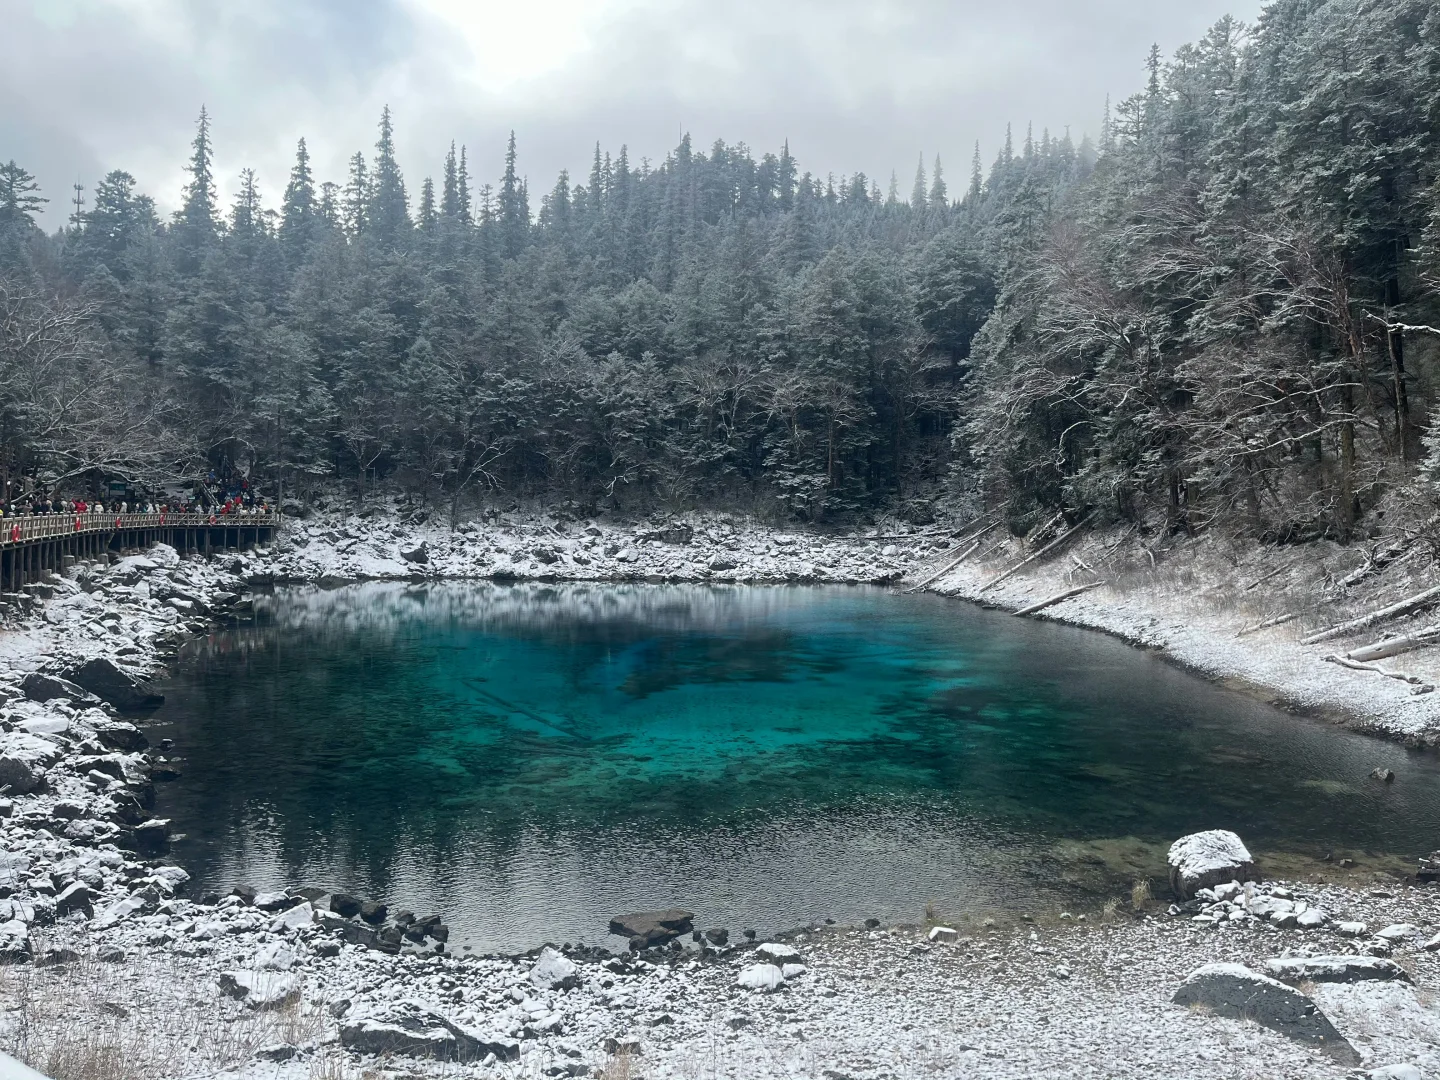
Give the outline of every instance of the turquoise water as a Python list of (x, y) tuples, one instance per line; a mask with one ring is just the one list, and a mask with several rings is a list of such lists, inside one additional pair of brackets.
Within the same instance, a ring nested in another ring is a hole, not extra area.
[[(254, 622), (216, 633), (186, 652), (151, 736), (174, 738), (184, 776), (162, 787), (158, 810), (186, 834), (176, 853), (206, 887), (322, 885), (445, 913), (459, 944), (506, 950), (553, 940), (603, 942), (609, 915), (638, 908), (687, 905), (704, 925), (778, 930), (816, 919), (916, 919), (928, 901), (943, 912), (1030, 911), (1097, 901), (1162, 868), (1164, 845), (1195, 828), (1231, 827), (1287, 870), (1333, 851), (1389, 865), (1431, 849), (1440, 830), (1440, 769), (1433, 758), (1287, 715), (1101, 635), (994, 613), (939, 598), (856, 588), (367, 584), (335, 590), (286, 590), (264, 600)], [(1398, 773), (1392, 786), (1366, 779), (1378, 764)]]

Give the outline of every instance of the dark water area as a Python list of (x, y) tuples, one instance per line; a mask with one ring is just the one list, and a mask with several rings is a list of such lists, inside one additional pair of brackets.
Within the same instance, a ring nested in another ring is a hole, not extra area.
[[(182, 658), (150, 735), (174, 739), (183, 778), (160, 786), (159, 812), (186, 834), (174, 854), (207, 888), (319, 885), (447, 916), (454, 946), (511, 950), (551, 941), (604, 942), (607, 918), (621, 911), (678, 905), (695, 909), (700, 925), (780, 930), (818, 919), (917, 919), (928, 901), (945, 913), (1049, 910), (1119, 895), (1135, 877), (1163, 873), (1163, 850), (1177, 835), (1208, 827), (1234, 828), (1274, 868), (1303, 869), (1326, 852), (1388, 867), (1433, 848), (1440, 833), (1440, 763), (1428, 756), (1283, 713), (1102, 635), (883, 589), (458, 583), (285, 590), (263, 600), (254, 620), (196, 642)], [(1396, 771), (1393, 785), (1367, 778), (1377, 765)]]

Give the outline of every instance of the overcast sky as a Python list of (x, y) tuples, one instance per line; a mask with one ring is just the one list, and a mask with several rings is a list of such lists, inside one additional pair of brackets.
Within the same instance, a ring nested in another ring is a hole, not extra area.
[(48, 227), (63, 222), (71, 183), (93, 184), (109, 168), (128, 169), (165, 212), (177, 205), (194, 118), (203, 102), (213, 115), (217, 173), (227, 207), (241, 167), (255, 167), (268, 203), (278, 203), (299, 136), (307, 138), (319, 178), (344, 182), (345, 160), (359, 148), (371, 153), (381, 105), (393, 108), (400, 159), (414, 197), (425, 174), (437, 175), (450, 139), (467, 145), (476, 184), (499, 175), (508, 130), (517, 132), (521, 171), (529, 177), (535, 205), (563, 167), (583, 181), (594, 143), (659, 162), (688, 130), (698, 146), (743, 140), (758, 154), (788, 140), (801, 166), (820, 175), (862, 170), (886, 185), (893, 169), (908, 194), (918, 154), (942, 157), (952, 191), (964, 183), (976, 138), (989, 165), (1011, 121), (1019, 141), (1027, 124), (1096, 135), (1106, 93), (1118, 100), (1143, 85), (1143, 60), (1152, 41), (1168, 53), (1228, 13), (1252, 22), (1259, 0), (621, 0), (0, 0), (0, 160), (16, 159), (38, 177), (51, 201)]

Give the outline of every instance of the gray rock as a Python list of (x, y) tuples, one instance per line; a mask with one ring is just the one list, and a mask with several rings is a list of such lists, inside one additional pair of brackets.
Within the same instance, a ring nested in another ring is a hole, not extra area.
[(64, 673), (73, 682), (123, 712), (152, 711), (164, 703), (164, 696), (154, 692), (147, 684), (106, 658), (95, 658)]
[(528, 975), (529, 982), (537, 988), (549, 990), (573, 988), (578, 982), (578, 968), (573, 962), (553, 948), (546, 945)]
[(241, 1001), (249, 1008), (259, 1011), (276, 1009), (299, 996), (301, 982), (297, 976), (281, 972), (249, 970), (233, 970), (220, 973), (219, 984), (222, 992)]
[(716, 572), (723, 572), (733, 570), (738, 568), (738, 562), (731, 558), (719, 555), (715, 555), (709, 559), (707, 565), (709, 570)]
[(55, 910), (58, 917), (77, 911), (83, 912), (88, 915), (93, 915), (93, 896), (91, 890), (84, 884), (78, 881), (65, 888), (55, 899)]
[(718, 947), (722, 947), (726, 945), (729, 939), (728, 930), (721, 928), (706, 930), (703, 935), (710, 943)]
[(136, 853), (154, 855), (168, 850), (170, 832), (168, 819), (157, 818), (141, 823), (132, 830), (132, 844)]
[(1178, 988), (1172, 1000), (1178, 1005), (1203, 1007), (1220, 1016), (1250, 1020), (1292, 1039), (1322, 1047), (1340, 1064), (1358, 1064), (1360, 1057), (1310, 998), (1282, 982), (1254, 972), (1240, 964), (1215, 963), (1203, 966), (1190, 974)]
[(360, 914), (361, 908), (361, 901), (349, 895), (336, 893), (330, 896), (329, 910), (345, 918), (351, 918)]
[(782, 967), (787, 964), (803, 964), (803, 958), (800, 953), (791, 946), (771, 942), (767, 942), (756, 947), (755, 951), (756, 959)]
[(384, 922), (388, 912), (387, 905), (379, 902), (368, 901), (361, 904), (359, 914), (361, 919), (372, 925), (378, 925)]
[(429, 560), (428, 543), (422, 540), (416, 543), (402, 545), (399, 551), (400, 558), (404, 561), (414, 564), (426, 564)]
[(617, 916), (609, 922), (609, 932), (633, 940), (642, 939), (645, 947), (668, 941), (692, 930), (694, 913), (683, 909), (669, 909), (661, 911), (643, 912)]
[(1363, 981), (1386, 981), (1393, 980), (1410, 981), (1410, 975), (1394, 961), (1378, 957), (1350, 955), (1331, 955), (1311, 957), (1284, 957), (1267, 960), (1265, 966), (1266, 974), (1286, 982), (1326, 982), (1347, 983)]
[(1226, 830), (1209, 830), (1184, 836), (1173, 843), (1168, 854), (1171, 888), (1179, 900), (1188, 901), (1201, 889), (1233, 881), (1258, 880), (1253, 858), (1237, 834)]
[(79, 703), (90, 703), (96, 700), (81, 687), (69, 680), (37, 672), (26, 674), (19, 686), (26, 697), (33, 701), (44, 702), (59, 698)]
[(1417, 1066), (1407, 1063), (1398, 1063), (1369, 1070), (1364, 1074), (1372, 1080), (1425, 1080), (1425, 1076)]
[(346, 1048), (361, 1054), (398, 1055), (464, 1063), (482, 1060), (492, 1054), (499, 1060), (514, 1061), (520, 1057), (519, 1043), (465, 1028), (428, 1006), (415, 1001), (402, 1001), (388, 1006), (379, 1014), (357, 1018), (340, 1027), (340, 1041)]
[(31, 957), (31, 947), (29, 927), (24, 921), (13, 918), (0, 924), (0, 964), (13, 964), (27, 962)]

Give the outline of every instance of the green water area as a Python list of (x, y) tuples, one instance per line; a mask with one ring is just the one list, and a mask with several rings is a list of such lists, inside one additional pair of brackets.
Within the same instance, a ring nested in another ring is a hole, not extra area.
[[(699, 925), (775, 931), (826, 918), (918, 921), (927, 903), (947, 915), (1083, 910), (1164, 869), (1164, 849), (1174, 837), (1202, 828), (1234, 828), (1275, 872), (1306, 874), (1352, 857), (1363, 869), (1402, 868), (1440, 838), (1440, 767), (1435, 758), (1282, 712), (1099, 634), (992, 612), (939, 597), (854, 588), (451, 583), (284, 590), (262, 600), (255, 621), (213, 634), (184, 653), (150, 736), (173, 738), (183, 776), (161, 787), (158, 811), (186, 835), (174, 852), (205, 889), (318, 885), (446, 916), (454, 946), (508, 950), (554, 941), (602, 943), (611, 914), (676, 905), (696, 910)], [(1368, 778), (1377, 765), (1396, 772), (1392, 785)]]

